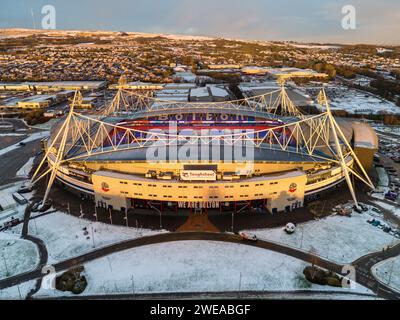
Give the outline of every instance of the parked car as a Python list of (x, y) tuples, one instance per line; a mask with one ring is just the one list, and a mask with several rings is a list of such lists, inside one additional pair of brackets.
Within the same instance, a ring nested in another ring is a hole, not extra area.
[(258, 239), (256, 235), (247, 233), (245, 232), (239, 232), (239, 236), (243, 239), (241, 240), (250, 241), (254, 241), (254, 242), (258, 241)]
[(20, 187), (17, 192), (21, 194), (28, 193), (32, 191), (33, 190), (33, 186), (26, 186), (24, 185)]
[(385, 199), (389, 200), (394, 201), (396, 200), (398, 195), (396, 194), (398, 193), (393, 192), (389, 192), (385, 194)]
[(12, 194), (13, 199), (19, 204), (22, 205), (29, 203), (28, 202), (26, 198), (25, 200), (25, 196), (24, 198), (20, 193), (16, 192)]
[(26, 143), (22, 142), (21, 141), (18, 145), (22, 147), (26, 146)]
[(4, 227), (6, 228), (10, 228), (16, 225), (20, 222), (20, 219), (18, 218), (12, 218), (11, 220), (4, 223)]
[(382, 213), (380, 209), (373, 207), (372, 210), (373, 211), (380, 214)]

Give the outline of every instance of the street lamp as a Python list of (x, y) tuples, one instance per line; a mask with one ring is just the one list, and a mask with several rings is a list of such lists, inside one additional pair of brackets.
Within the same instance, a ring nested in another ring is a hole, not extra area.
[(304, 228), (302, 225), (301, 228), (302, 232), (301, 237), (301, 242), (300, 249), (302, 249), (303, 242)]
[(94, 233), (93, 226), (91, 226), (92, 236), (93, 248), (95, 248), (95, 246)]
[(96, 222), (98, 222), (98, 215), (97, 211), (97, 207), (95, 204), (95, 210), (94, 217), (96, 218)]
[(128, 217), (127, 210), (125, 210), (125, 217), (124, 218), (126, 222), (126, 227), (129, 227)]
[(232, 211), (232, 215), (231, 226), (231, 231), (233, 234), (234, 230), (234, 211)]
[(111, 224), (112, 225), (113, 224), (112, 215), (111, 209), (109, 207), (109, 216)]
[(3, 253), (2, 255), (4, 262), (6, 271), (6, 275), (8, 278), (9, 273), (7, 264), (6, 259)]

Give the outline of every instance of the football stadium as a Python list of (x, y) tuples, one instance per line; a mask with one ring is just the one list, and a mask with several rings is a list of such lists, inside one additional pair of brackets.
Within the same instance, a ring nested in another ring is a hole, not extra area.
[(45, 155), (32, 178), (32, 183), (36, 183), (44, 177), (49, 176), (44, 200), (47, 200), (53, 182), (95, 202), (98, 207), (124, 211), (145, 208), (159, 212), (170, 211), (178, 213), (183, 209), (197, 211), (212, 210), (235, 212), (244, 208), (263, 208), (272, 214), (292, 211), (335, 190), (348, 189), (357, 205), (354, 177), (373, 188), (368, 172), (372, 164), (373, 156), (378, 147), (378, 139), (373, 129), (365, 122), (337, 119), (332, 114), (324, 90), (319, 95), (318, 103), (324, 106), (325, 112), (306, 116), (289, 98), (284, 85), (276, 90), (266, 94), (233, 101), (205, 102), (189, 102), (162, 100), (135, 92), (119, 89), (111, 103), (102, 114), (86, 115), (75, 109), (74, 105), (80, 94), (76, 93), (68, 115), (59, 121), (52, 129), (50, 137), (41, 142)]

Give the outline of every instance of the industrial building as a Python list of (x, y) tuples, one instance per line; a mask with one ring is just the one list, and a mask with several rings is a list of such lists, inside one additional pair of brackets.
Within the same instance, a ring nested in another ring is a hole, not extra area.
[(49, 107), (54, 104), (57, 100), (57, 96), (55, 95), (35, 95), (18, 101), (17, 106), (18, 108), (34, 110), (39, 109), (43, 109)]
[(49, 91), (72, 90), (82, 90), (93, 91), (100, 90), (106, 88), (107, 82), (105, 81), (59, 81), (57, 82), (14, 82), (10, 83), (6, 82), (0, 82), (0, 90), (11, 91)]
[(267, 76), (271, 79), (283, 79), (304, 78), (328, 79), (328, 75), (324, 73), (319, 73), (311, 69), (288, 68), (269, 68), (266, 72)]

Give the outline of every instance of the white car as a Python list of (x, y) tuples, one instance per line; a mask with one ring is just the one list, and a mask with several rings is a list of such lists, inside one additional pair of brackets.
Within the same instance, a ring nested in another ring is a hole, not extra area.
[(241, 231), (243, 232), (239, 232), (239, 236), (243, 239), (241, 240), (252, 241), (258, 241), (258, 240), (257, 236), (253, 234), (249, 234), (245, 232)]

